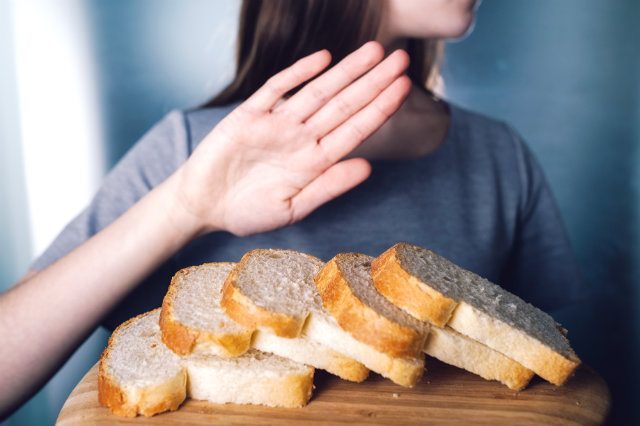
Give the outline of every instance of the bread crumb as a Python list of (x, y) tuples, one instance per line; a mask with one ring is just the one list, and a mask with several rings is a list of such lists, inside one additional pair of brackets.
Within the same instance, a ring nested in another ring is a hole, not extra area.
[(151, 348), (155, 348), (157, 345), (157, 343), (152, 343), (150, 346)]
[(399, 394), (398, 393), (394, 393), (393, 392), (392, 397), (396, 399), (399, 398)]
[(578, 401), (575, 402), (576, 406), (580, 406), (582, 404)]

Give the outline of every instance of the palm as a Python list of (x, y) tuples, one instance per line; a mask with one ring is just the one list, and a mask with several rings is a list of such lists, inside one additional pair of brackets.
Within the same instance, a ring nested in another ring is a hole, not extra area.
[(343, 61), (343, 70), (350, 66), (355, 70), (351, 75), (336, 69), (340, 64), (312, 82), (289, 99), (276, 105), (284, 93), (315, 75), (326, 66), (327, 58), (318, 53), (305, 58), (272, 78), (267, 84), (220, 122), (199, 146), (185, 166), (184, 197), (191, 211), (202, 217), (209, 229), (223, 229), (238, 235), (246, 235), (275, 229), (300, 220), (320, 205), (352, 188), (367, 178), (371, 169), (364, 159), (340, 160), (380, 126), (399, 106), (406, 95), (409, 85), (406, 77), (398, 77), (407, 65), (402, 54), (392, 55), (363, 77), (353, 81), (381, 60), (382, 53), (375, 47), (366, 45)]

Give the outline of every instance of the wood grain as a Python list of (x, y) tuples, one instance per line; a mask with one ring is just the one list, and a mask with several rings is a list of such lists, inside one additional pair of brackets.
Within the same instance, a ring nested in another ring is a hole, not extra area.
[(178, 411), (150, 417), (122, 418), (112, 415), (109, 410), (99, 405), (97, 394), (97, 366), (93, 367), (70, 394), (59, 415), (56, 425), (65, 426), (75, 425), (138, 424), (168, 425), (249, 424), (253, 425), (344, 424), (415, 425), (419, 424), (468, 425), (594, 425), (603, 423), (608, 413), (610, 402), (610, 395), (606, 383), (589, 367), (580, 367), (574, 376), (561, 388), (535, 378), (525, 391), (515, 392), (496, 382), (489, 381), (429, 358), (428, 373), (414, 389), (405, 389), (374, 374), (364, 383), (358, 384), (343, 381), (320, 371), (316, 371), (314, 396), (308, 406), (300, 409), (281, 409), (244, 405), (221, 405), (192, 400), (187, 400)]

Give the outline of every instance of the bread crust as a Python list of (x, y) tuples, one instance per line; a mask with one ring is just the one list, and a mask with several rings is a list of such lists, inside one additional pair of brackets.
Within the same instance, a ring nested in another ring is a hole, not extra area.
[(162, 340), (166, 346), (176, 353), (183, 356), (191, 354), (196, 346), (213, 344), (221, 350), (219, 355), (233, 357), (238, 356), (249, 350), (253, 331), (248, 329), (240, 333), (233, 333), (219, 334), (190, 327), (177, 320), (173, 312), (173, 304), (176, 294), (179, 290), (179, 281), (199, 266), (195, 266), (182, 269), (173, 276), (167, 292), (163, 300), (159, 323), (162, 334)]
[(398, 247), (403, 243), (397, 243), (372, 261), (372, 279), (377, 290), (393, 303), (419, 320), (427, 321), (439, 327), (443, 327), (448, 321), (457, 305), (456, 301), (435, 290), (427, 283), (423, 283), (404, 269), (397, 255)]
[(315, 282), (322, 299), (324, 308), (333, 316), (341, 327), (355, 338), (371, 346), (380, 351), (395, 357), (419, 357), (423, 348), (425, 336), (416, 330), (403, 326), (384, 317), (358, 299), (351, 289), (345, 276), (338, 264), (339, 258), (354, 256), (353, 254), (338, 254), (324, 266), (315, 278)]
[(282, 380), (275, 379), (271, 381), (273, 383), (266, 383), (265, 387), (267, 390), (266, 394), (269, 395), (269, 399), (265, 401), (265, 405), (278, 407), (295, 408), (299, 408), (307, 405), (312, 395), (313, 389), (314, 368), (309, 368), (309, 374), (291, 375)]
[(242, 325), (251, 329), (255, 329), (266, 328), (278, 336), (290, 338), (299, 337), (302, 331), (307, 316), (297, 317), (271, 311), (257, 305), (237, 288), (236, 284), (238, 277), (238, 273), (248, 260), (248, 256), (253, 252), (248, 252), (230, 273), (226, 280), (222, 290), (221, 306), (232, 319)]
[(99, 361), (98, 378), (98, 397), (100, 404), (108, 408), (116, 415), (127, 417), (134, 417), (138, 415), (151, 416), (169, 410), (176, 410), (186, 398), (186, 372), (181, 368), (179, 374), (158, 385), (136, 390), (136, 392), (129, 392), (118, 384), (107, 371), (107, 361), (111, 347), (115, 344), (118, 334), (132, 323), (148, 315), (155, 313), (158, 309), (141, 314), (126, 321), (116, 328), (109, 339), (107, 346), (103, 352)]

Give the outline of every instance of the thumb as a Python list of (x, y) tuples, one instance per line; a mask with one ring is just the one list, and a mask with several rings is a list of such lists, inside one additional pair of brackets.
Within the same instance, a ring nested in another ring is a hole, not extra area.
[(296, 222), (304, 218), (321, 205), (347, 192), (367, 179), (371, 173), (371, 166), (368, 161), (362, 158), (355, 158), (336, 163), (325, 171), (306, 186), (295, 196), (291, 200), (292, 213), (293, 222)]

